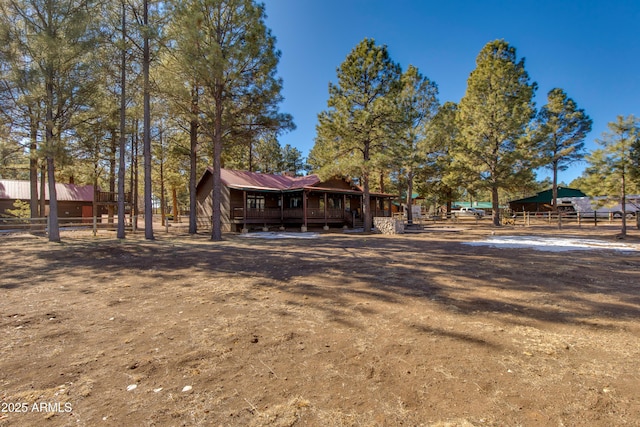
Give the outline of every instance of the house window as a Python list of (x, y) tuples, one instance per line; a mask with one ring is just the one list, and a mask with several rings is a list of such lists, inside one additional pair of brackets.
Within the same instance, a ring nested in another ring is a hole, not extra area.
[(328, 208), (333, 209), (341, 209), (342, 207), (343, 198), (340, 196), (329, 196), (328, 201)]
[(289, 208), (302, 208), (302, 197), (291, 197), (289, 200)]
[(248, 209), (263, 210), (264, 210), (265, 206), (265, 197), (260, 195), (247, 195), (247, 203)]

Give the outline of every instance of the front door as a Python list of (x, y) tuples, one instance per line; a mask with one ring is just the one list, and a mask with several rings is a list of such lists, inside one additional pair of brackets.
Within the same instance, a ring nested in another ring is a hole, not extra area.
[(90, 223), (93, 215), (93, 211), (92, 206), (83, 205), (82, 208), (82, 218), (83, 218), (82, 222), (85, 223)]

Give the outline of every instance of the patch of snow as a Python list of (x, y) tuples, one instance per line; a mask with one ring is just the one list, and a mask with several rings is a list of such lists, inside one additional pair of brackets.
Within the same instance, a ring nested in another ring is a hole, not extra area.
[(315, 239), (320, 237), (320, 233), (310, 232), (303, 233), (301, 232), (252, 232), (238, 235), (241, 237), (248, 238), (276, 239)]
[[(358, 227), (360, 228), (344, 229), (343, 228), (343, 233), (364, 233), (364, 227)], [(376, 227), (372, 227), (371, 229), (371, 233), (379, 233), (379, 231)]]
[(499, 248), (527, 248), (544, 251), (558, 252), (580, 250), (592, 250), (601, 249), (623, 251), (636, 251), (640, 250), (639, 246), (635, 244), (629, 244), (591, 239), (569, 238), (544, 237), (536, 236), (493, 236), (484, 240), (464, 243), (471, 246), (489, 246)]
[(364, 228), (362, 227), (358, 228), (348, 229), (343, 229), (343, 233), (364, 233)]

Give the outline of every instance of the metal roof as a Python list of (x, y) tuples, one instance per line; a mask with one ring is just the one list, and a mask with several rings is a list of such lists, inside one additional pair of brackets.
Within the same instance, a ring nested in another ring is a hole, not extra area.
[[(274, 192), (285, 192), (306, 190), (311, 191), (321, 191), (352, 194), (362, 194), (362, 189), (352, 184), (350, 189), (345, 188), (325, 187), (318, 186), (323, 183), (317, 175), (313, 174), (305, 176), (294, 177), (285, 175), (267, 174), (256, 172), (240, 171), (221, 168), (221, 179), (223, 184), (227, 187), (239, 190)], [(395, 197), (394, 195), (370, 192), (370, 196), (387, 197)], [(201, 178), (198, 185), (202, 182), (204, 177), (207, 173), (213, 174), (213, 168), (209, 166)]]
[[(552, 199), (552, 188), (544, 191), (540, 192), (533, 196), (526, 198), (515, 200), (510, 201), (509, 203), (550, 203)], [(558, 198), (569, 197), (582, 197), (587, 196), (581, 190), (564, 187), (558, 187)]]
[[(321, 179), (316, 175), (310, 175), (299, 177), (293, 177), (284, 175), (266, 174), (253, 172), (221, 169), (221, 178), (224, 185), (231, 188), (272, 191), (279, 191), (301, 189), (319, 183)], [(212, 172), (211, 167), (208, 171)]]
[[(94, 187), (90, 185), (81, 186), (73, 184), (56, 183), (56, 193), (58, 201), (79, 201), (92, 202), (94, 197)], [(0, 180), (0, 199), (23, 200), (30, 200), (30, 182), (23, 180)], [(47, 184), (45, 187), (45, 200), (49, 200), (49, 189)], [(38, 183), (38, 191), (40, 188), (40, 183)]]

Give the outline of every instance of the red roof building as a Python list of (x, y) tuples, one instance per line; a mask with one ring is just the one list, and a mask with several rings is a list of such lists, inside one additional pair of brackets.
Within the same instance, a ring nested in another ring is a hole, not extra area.
[[(56, 183), (56, 198), (58, 202), (60, 217), (91, 217), (94, 197), (94, 187), (90, 185), (81, 186), (73, 184)], [(3, 180), (0, 180), (0, 215), (8, 215), (7, 210), (15, 208), (14, 203), (18, 200), (27, 202), (31, 199), (30, 192), (30, 182), (22, 180)], [(45, 185), (45, 200), (47, 212), (48, 212), (49, 197), (49, 190), (48, 185)], [(40, 189), (40, 185), (38, 185), (38, 190)]]
[[(250, 227), (323, 226), (345, 226), (353, 227), (361, 225), (362, 219), (363, 194), (362, 189), (346, 180), (338, 178), (323, 181), (316, 175), (309, 175), (300, 177), (221, 169), (221, 180), (223, 184), (221, 206), (223, 231), (239, 231)], [(212, 212), (213, 169), (209, 167), (202, 176), (197, 186), (198, 213), (199, 225), (211, 226)], [(391, 216), (391, 194), (370, 194), (372, 216)]]

